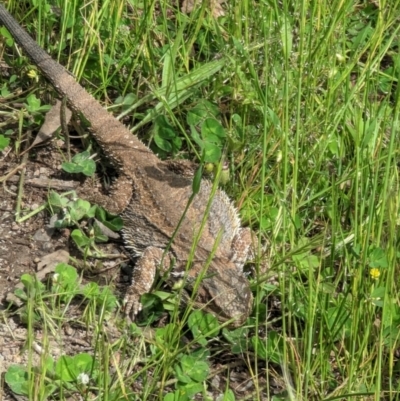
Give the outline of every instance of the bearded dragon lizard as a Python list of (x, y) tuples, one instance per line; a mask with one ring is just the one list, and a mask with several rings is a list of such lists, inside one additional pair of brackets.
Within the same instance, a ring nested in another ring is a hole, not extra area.
[(193, 193), (191, 179), (175, 173), (121, 123), (105, 110), (73, 77), (65, 68), (55, 61), (33, 40), (0, 3), (0, 24), (4, 25), (61, 96), (66, 98), (70, 107), (90, 125), (91, 134), (117, 170), (118, 177), (111, 190), (109, 195), (96, 194), (94, 201), (112, 213), (121, 215), (124, 225), (122, 232), (125, 246), (138, 260), (133, 273), (132, 283), (125, 297), (125, 313), (134, 318), (141, 309), (140, 297), (151, 290), (158, 268), (162, 273), (170, 269), (170, 280), (183, 280), (183, 286), (196, 305), (215, 314), (221, 322), (228, 321), (234, 326), (242, 325), (251, 313), (253, 297), (247, 278), (243, 275), (243, 266), (249, 256), (251, 241), (251, 230), (242, 227), (237, 211), (224, 191), (217, 189), (207, 180), (203, 180), (189, 207), (188, 202)]

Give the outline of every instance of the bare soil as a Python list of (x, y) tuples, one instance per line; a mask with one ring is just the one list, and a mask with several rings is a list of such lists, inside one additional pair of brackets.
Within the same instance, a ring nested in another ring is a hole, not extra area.
[[(0, 185), (0, 350), (0, 374), (4, 374), (11, 364), (27, 364), (28, 352), (24, 350), (27, 343), (27, 326), (21, 322), (16, 309), (6, 301), (6, 297), (12, 293), (20, 281), (21, 276), (25, 273), (35, 274), (38, 268), (49, 255), (61, 250), (72, 256), (80, 268), (84, 263), (82, 256), (71, 241), (69, 229), (58, 230), (49, 227), (50, 213), (45, 209), (22, 223), (15, 222), (17, 200), (19, 192), (19, 183), (22, 175), (24, 180), (21, 198), (21, 210), (23, 215), (36, 210), (46, 202), (49, 191), (47, 187), (49, 179), (55, 179), (58, 186), (65, 182), (65, 191), (79, 185), (79, 181), (73, 181), (61, 169), (62, 158), (59, 150), (52, 143), (47, 146), (32, 150), (24, 169), (17, 169), (20, 164), (20, 160), (11, 149), (0, 154)], [(62, 348), (63, 354), (75, 355), (80, 352), (88, 352), (91, 347), (91, 334), (84, 328), (73, 328), (67, 327), (61, 339), (51, 339), (50, 349), (55, 351), (53, 355), (56, 359)], [(91, 271), (100, 266), (99, 273), (92, 273), (90, 279), (106, 283), (114, 281), (119, 285), (120, 279), (120, 264), (127, 261), (126, 255), (120, 252), (121, 244), (112, 243), (106, 245), (108, 253), (120, 253), (120, 258), (99, 262), (100, 261), (86, 262), (93, 265)], [(42, 333), (38, 328), (35, 332), (36, 355), (39, 361)], [(10, 394), (3, 382), (0, 391), (3, 400), (7, 400)], [(129, 277), (123, 276), (124, 286), (129, 282)], [(72, 307), (71, 314), (80, 313)], [(17, 171), (11, 176), (7, 175), (13, 171)], [(69, 264), (75, 265), (70, 259)]]

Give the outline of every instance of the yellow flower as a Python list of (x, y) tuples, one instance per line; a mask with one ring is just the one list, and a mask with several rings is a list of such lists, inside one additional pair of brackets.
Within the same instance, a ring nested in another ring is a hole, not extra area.
[(38, 76), (36, 71), (34, 69), (30, 69), (32, 70), (29, 70), (27, 74), (29, 78), (30, 77), (32, 79), (37, 79), (37, 75)]
[(380, 270), (377, 268), (374, 268), (370, 269), (370, 275), (372, 279), (377, 280), (380, 276)]

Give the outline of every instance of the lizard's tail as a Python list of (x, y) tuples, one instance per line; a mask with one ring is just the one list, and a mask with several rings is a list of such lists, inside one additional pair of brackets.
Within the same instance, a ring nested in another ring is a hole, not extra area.
[(67, 98), (70, 107), (83, 116), (91, 126), (92, 134), (108, 156), (121, 167), (129, 165), (124, 158), (132, 158), (133, 153), (138, 156), (136, 162), (140, 163), (143, 157), (143, 164), (150, 158), (155, 157), (149, 149), (121, 123), (106, 111), (71, 75), (65, 68), (51, 58), (29, 35), (10, 14), (3, 5), (0, 4), (0, 24), (4, 25), (9, 31), (13, 37), (21, 46), (33, 62), (61, 95)]

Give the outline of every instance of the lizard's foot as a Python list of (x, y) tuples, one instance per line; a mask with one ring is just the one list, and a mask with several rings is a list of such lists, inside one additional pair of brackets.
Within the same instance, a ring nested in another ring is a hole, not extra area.
[(142, 305), (140, 301), (140, 294), (137, 293), (135, 288), (131, 288), (134, 286), (131, 286), (128, 290), (127, 294), (126, 294), (123, 302), (124, 306), (124, 310), (125, 316), (128, 321), (133, 322), (135, 319), (137, 315), (142, 309)]
[[(132, 283), (128, 289), (124, 299), (124, 311), (126, 316), (129, 320), (134, 321), (137, 315), (142, 309), (142, 305), (140, 301), (140, 297), (151, 290), (155, 277), (157, 268), (162, 260), (163, 250), (156, 247), (152, 247), (150, 246), (144, 250), (137, 262), (133, 272)], [(126, 235), (124, 240), (127, 240)]]

